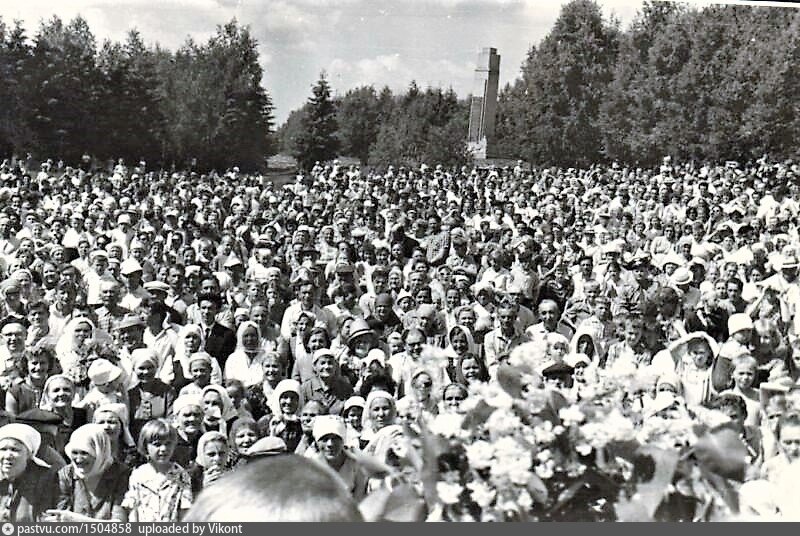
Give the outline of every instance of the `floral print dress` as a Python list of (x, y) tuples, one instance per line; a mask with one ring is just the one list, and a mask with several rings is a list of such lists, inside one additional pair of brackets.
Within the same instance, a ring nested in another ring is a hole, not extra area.
[(172, 467), (165, 473), (159, 473), (149, 462), (135, 469), (131, 474), (129, 481), (129, 487), (122, 504), (123, 507), (135, 514), (136, 522), (174, 522), (180, 520), (180, 512), (191, 507), (193, 499), (189, 474), (179, 465), (173, 462)]

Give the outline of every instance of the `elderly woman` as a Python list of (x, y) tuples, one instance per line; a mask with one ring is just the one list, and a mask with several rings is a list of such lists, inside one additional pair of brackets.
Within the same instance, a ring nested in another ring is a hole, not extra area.
[(315, 400), (319, 402), (333, 414), (339, 414), (342, 410), (345, 402), (353, 393), (353, 388), (347, 379), (342, 377), (339, 368), (339, 364), (333, 352), (325, 348), (315, 350), (313, 357), (313, 364), (314, 376), (302, 383), (302, 392), (306, 401)]
[(188, 468), (197, 455), (197, 446), (200, 438), (205, 431), (203, 423), (204, 415), (204, 404), (202, 395), (184, 395), (177, 398), (172, 408), (173, 422), (177, 432), (178, 439), (173, 456), (173, 460), (184, 468)]
[(79, 428), (73, 433), (65, 450), (71, 463), (58, 472), (59, 496), (56, 509), (46, 512), (60, 521), (81, 522), (102, 520), (127, 521), (127, 515), (121, 504), (128, 487), (130, 469), (114, 459), (111, 441), (103, 426), (98, 424), (88, 424)]
[(57, 473), (49, 468), (47, 464), (35, 456), (41, 444), (41, 436), (35, 429), (27, 425), (15, 423), (6, 425), (0, 428), (0, 488), (0, 522), (35, 522), (44, 518), (46, 511), (56, 506), (58, 496)]
[(281, 438), (285, 442), (288, 452), (294, 452), (302, 437), (302, 429), (299, 416), (304, 404), (300, 383), (295, 380), (286, 379), (280, 382), (272, 393), (270, 404), (272, 415), (269, 425), (269, 435)]
[[(179, 331), (175, 346), (175, 356), (174, 360), (180, 362), (183, 368), (183, 378), (187, 379), (191, 378), (190, 365), (190, 359), (192, 355), (203, 350), (204, 344), (204, 336), (202, 327), (196, 324), (190, 324), (185, 326)], [(211, 360), (212, 364), (211, 383), (221, 384), (223, 377), (221, 368), (217, 360), (212, 355)], [(177, 389), (183, 387), (183, 385), (172, 385)]]
[(137, 436), (144, 424), (153, 419), (166, 417), (170, 414), (173, 402), (176, 398), (175, 390), (170, 386), (164, 383), (155, 376), (158, 365), (158, 358), (154, 351), (146, 348), (134, 350), (131, 355), (133, 369), (137, 383), (128, 393), (130, 408), (130, 421), (133, 435)]
[(87, 422), (85, 409), (73, 407), (75, 395), (75, 385), (72, 379), (64, 374), (58, 374), (49, 377), (44, 385), (42, 396), (39, 403), (39, 408), (59, 415), (62, 419), (57, 431), (54, 448), (63, 455), (66, 444), (73, 431)]
[(264, 377), (263, 364), (266, 354), (261, 344), (261, 335), (259, 327), (255, 322), (245, 321), (238, 328), (236, 333), (237, 341), (236, 347), (225, 362), (225, 379), (238, 379), (246, 386), (254, 385), (262, 382)]
[(136, 444), (129, 428), (129, 412), (127, 406), (122, 403), (113, 403), (99, 406), (93, 414), (93, 422), (103, 427), (111, 442), (111, 450), (115, 460), (131, 467), (137, 465), (137, 457)]
[(217, 385), (208, 385), (203, 390), (201, 395), (203, 400), (204, 414), (203, 424), (206, 431), (217, 431), (226, 434), (238, 417), (238, 413), (225, 387)]
[(262, 362), (264, 378), (260, 384), (249, 386), (246, 390), (246, 398), (250, 406), (252, 415), (257, 420), (270, 412), (268, 400), (274, 390), (277, 386), (279, 382), (286, 378), (282, 360), (280, 356), (277, 352), (268, 352)]

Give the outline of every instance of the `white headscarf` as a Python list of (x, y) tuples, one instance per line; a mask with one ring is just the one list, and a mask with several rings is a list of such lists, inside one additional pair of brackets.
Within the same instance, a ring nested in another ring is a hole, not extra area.
[(36, 456), (41, 444), (41, 436), (39, 432), (32, 427), (28, 425), (17, 423), (13, 423), (0, 427), (0, 440), (5, 439), (14, 439), (24, 445), (28, 452), (30, 460), (43, 467), (49, 467), (51, 466)]
[(101, 413), (111, 413), (115, 415), (120, 422), (122, 433), (122, 439), (126, 446), (135, 446), (135, 442), (129, 429), (129, 416), (128, 407), (122, 403), (110, 403), (99, 406), (93, 413), (93, 419), (96, 421)]
[(114, 460), (112, 449), (111, 442), (103, 427), (97, 424), (87, 424), (78, 428), (71, 434), (70, 439), (65, 448), (66, 455), (72, 460), (75, 451), (78, 450), (86, 452), (94, 457), (94, 461), (92, 466), (89, 470), (85, 472), (73, 464), (75, 476), (79, 479), (84, 479), (95, 476), (101, 475), (110, 467)]
[(301, 391), (301, 387), (298, 381), (290, 379), (285, 379), (278, 383), (270, 396), (269, 405), (273, 415), (276, 416), (282, 416), (279, 400), (284, 393), (290, 392), (295, 393), (298, 397), (298, 406), (295, 414), (299, 416), (300, 413), (304, 404), (304, 399)]
[(226, 435), (218, 431), (211, 431), (203, 434), (198, 441), (196, 463), (203, 468), (207, 468), (209, 464), (204, 452), (206, 444), (215, 441), (219, 441), (228, 446), (228, 441)]

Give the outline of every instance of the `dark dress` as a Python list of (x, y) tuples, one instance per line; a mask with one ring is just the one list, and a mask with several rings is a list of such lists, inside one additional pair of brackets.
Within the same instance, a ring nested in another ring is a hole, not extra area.
[(5, 481), (0, 481), (0, 521), (21, 522), (36, 522), (45, 511), (56, 507), (58, 496), (58, 479), (56, 471), (29, 462), (24, 472), (12, 483)]
[(159, 380), (155, 380), (152, 386), (146, 392), (138, 385), (129, 390), (130, 426), (130, 431), (134, 438), (138, 438), (139, 433), (144, 424), (151, 420), (159, 418), (167, 418), (170, 414), (172, 405), (176, 397), (175, 389)]
[(120, 507), (128, 488), (128, 482), (131, 470), (126, 466), (115, 461), (103, 474), (93, 495), (89, 493), (83, 482), (75, 477), (74, 466), (70, 464), (59, 470), (58, 475), (59, 495), (57, 509), (66, 510), (101, 520), (111, 520), (114, 507)]
[(195, 460), (197, 456), (197, 447), (201, 433), (192, 439), (186, 439), (180, 432), (178, 435), (178, 440), (173, 455), (173, 461), (187, 470)]

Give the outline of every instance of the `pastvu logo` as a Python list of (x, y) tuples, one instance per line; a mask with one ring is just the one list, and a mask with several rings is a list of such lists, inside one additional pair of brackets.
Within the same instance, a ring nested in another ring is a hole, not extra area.
[(2, 533), (7, 536), (14, 534), (15, 530), (13, 524), (9, 523), (3, 523), (2, 528)]

